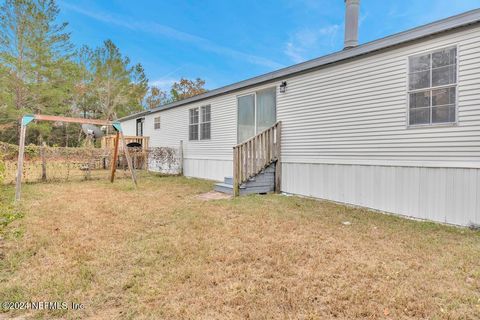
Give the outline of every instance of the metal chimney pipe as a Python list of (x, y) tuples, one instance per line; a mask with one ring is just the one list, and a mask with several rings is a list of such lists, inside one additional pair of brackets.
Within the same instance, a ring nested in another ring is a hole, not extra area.
[(345, 0), (346, 9), (345, 14), (345, 32), (344, 45), (344, 49), (349, 49), (358, 46), (358, 26), (359, 14), (360, 0)]

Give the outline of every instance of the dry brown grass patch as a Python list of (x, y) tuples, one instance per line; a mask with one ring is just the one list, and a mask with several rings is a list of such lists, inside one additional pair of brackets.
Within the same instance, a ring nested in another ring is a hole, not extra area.
[[(0, 265), (0, 300), (41, 300), (82, 302), (87, 307), (81, 311), (53, 312), (30, 312), (26, 316), (107, 319), (168, 319), (273, 319), (354, 319), (358, 318), (415, 319), (477, 319), (480, 312), (480, 235), (472, 231), (407, 220), (325, 202), (275, 195), (208, 201), (198, 200), (198, 195), (212, 190), (211, 183), (194, 179), (149, 177), (143, 178), (138, 189), (133, 189), (129, 180), (121, 180), (112, 185), (103, 181), (58, 184), (30, 185), (25, 186), (24, 218), (9, 224), (4, 248), (5, 256)], [(8, 312), (9, 316), (25, 314)]]

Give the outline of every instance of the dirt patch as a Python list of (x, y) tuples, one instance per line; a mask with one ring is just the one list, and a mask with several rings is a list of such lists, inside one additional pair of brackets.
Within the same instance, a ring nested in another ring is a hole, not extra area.
[(25, 215), (9, 224), (5, 232), (4, 249), (5, 257), (0, 262), (0, 301), (61, 301), (81, 303), (86, 307), (80, 310), (31, 311), (9, 311), (8, 317), (119, 319), (415, 319), (477, 319), (480, 312), (480, 237), (478, 232), (407, 220), (330, 203), (277, 195), (243, 197), (229, 200), (203, 201), (198, 196), (212, 190), (211, 182), (184, 178), (144, 177), (136, 190), (129, 180), (118, 180), (114, 185), (102, 180), (76, 183), (25, 185), (23, 208)]
[(197, 197), (197, 199), (205, 201), (214, 200), (232, 199), (232, 196), (224, 193), (213, 191), (211, 191), (206, 193), (200, 194)]

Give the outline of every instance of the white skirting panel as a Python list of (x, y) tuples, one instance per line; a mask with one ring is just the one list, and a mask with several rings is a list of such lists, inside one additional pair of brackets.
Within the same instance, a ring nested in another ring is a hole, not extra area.
[(464, 226), (475, 224), (480, 224), (480, 169), (445, 168), (405, 167), (361, 165), (314, 164), (296, 163), (282, 163), (282, 191), (289, 193), (336, 201), (416, 218)]
[(232, 176), (233, 168), (233, 162), (229, 160), (198, 159), (186, 158), (185, 157), (183, 166), (184, 174), (185, 176), (212, 180), (219, 181), (223, 181), (225, 176)]

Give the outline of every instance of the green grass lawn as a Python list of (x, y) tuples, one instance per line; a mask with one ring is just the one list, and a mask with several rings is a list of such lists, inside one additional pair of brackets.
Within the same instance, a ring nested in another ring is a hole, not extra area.
[[(2, 311), (0, 317), (123, 319), (247, 319), (478, 319), (480, 312), (480, 234), (475, 231), (404, 219), (331, 203), (275, 194), (208, 201), (202, 200), (197, 196), (212, 189), (212, 182), (180, 177), (162, 177), (148, 176), (141, 178), (138, 189), (134, 189), (129, 179), (118, 180), (113, 184), (103, 180), (93, 181), (24, 185), (21, 208), (6, 207), (15, 211), (15, 219), (1, 229), (0, 252), (0, 301), (54, 301), (82, 303), (85, 307), (80, 310), (32, 311)], [(2, 211), (13, 192), (11, 187), (2, 189)]]

